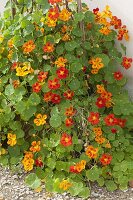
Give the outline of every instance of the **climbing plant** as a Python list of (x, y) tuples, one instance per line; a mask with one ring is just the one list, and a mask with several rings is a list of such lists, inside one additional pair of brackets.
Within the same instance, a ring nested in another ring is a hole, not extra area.
[[(7, 2), (5, 11), (0, 20), (0, 141), (0, 163), (4, 166), (8, 165), (12, 168), (22, 166), (24, 170), (28, 172), (25, 182), (33, 189), (39, 189), (43, 181), (48, 191), (61, 193), (66, 191), (72, 195), (87, 198), (90, 194), (90, 187), (92, 182), (96, 182), (101, 186), (106, 186), (109, 191), (117, 190), (117, 188), (124, 189), (128, 188), (128, 182), (133, 179), (133, 155), (132, 140), (133, 118), (133, 103), (129, 97), (128, 92), (124, 89), (127, 79), (121, 71), (128, 70), (131, 66), (133, 60), (126, 55), (126, 48), (121, 41), (125, 40), (129, 40), (128, 31), (126, 27), (119, 18), (113, 15), (108, 5), (102, 12), (97, 7), (91, 11), (86, 4), (80, 1), (62, 0), (11, 0)], [(117, 39), (120, 43), (121, 49), (118, 49), (116, 43)]]

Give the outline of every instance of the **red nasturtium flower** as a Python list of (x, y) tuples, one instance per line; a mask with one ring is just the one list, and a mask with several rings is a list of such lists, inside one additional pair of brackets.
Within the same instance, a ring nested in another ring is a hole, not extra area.
[(33, 92), (37, 93), (40, 92), (41, 88), (42, 88), (40, 84), (40, 83), (37, 82), (32, 85)]
[(115, 29), (119, 29), (122, 25), (121, 19), (119, 19), (115, 16), (112, 16), (110, 23), (113, 27), (114, 26)]
[(38, 167), (43, 167), (43, 163), (41, 157), (38, 157), (35, 161), (35, 165)]
[(50, 91), (46, 93), (45, 93), (43, 98), (45, 102), (47, 102), (51, 101), (53, 93)]
[(87, 69), (87, 66), (83, 66), (82, 69), (83, 72), (85, 73)]
[(74, 95), (74, 92), (70, 90), (66, 90), (68, 91), (64, 92), (63, 97), (64, 95), (65, 99), (69, 100), (73, 100), (72, 99)]
[(61, 68), (57, 69), (56, 73), (59, 79), (64, 79), (68, 77), (68, 73), (69, 73), (68, 69), (67, 69), (64, 67), (59, 67)]
[(99, 8), (95, 8), (94, 10), (93, 8), (93, 13), (96, 14), (99, 12)]
[(109, 165), (111, 163), (112, 157), (110, 154), (106, 154), (106, 153), (102, 155), (100, 159), (101, 164), (105, 166), (105, 165)]
[(76, 173), (77, 174), (81, 172), (77, 171), (76, 166), (72, 165), (72, 167), (71, 165), (69, 171), (72, 173)]
[(19, 65), (19, 63), (18, 62), (14, 62), (13, 64), (12, 62), (11, 70), (15, 70)]
[(106, 106), (106, 99), (100, 97), (98, 98), (97, 99), (96, 104), (98, 108), (102, 108)]
[(59, 104), (61, 100), (61, 99), (60, 95), (56, 94), (52, 94), (52, 95), (51, 99), (52, 103), (57, 104)]
[(54, 51), (54, 45), (52, 43), (48, 42), (44, 45), (43, 50), (45, 53), (50, 53)]
[(124, 119), (117, 119), (117, 125), (118, 125), (122, 128), (124, 128), (126, 124), (126, 121), (128, 120)]
[(123, 57), (122, 65), (125, 69), (129, 69), (131, 66), (131, 62), (132, 64), (133, 60), (132, 58)]
[(60, 87), (59, 79), (55, 78), (52, 80), (48, 80), (48, 88), (54, 90), (59, 89), (57, 88), (61, 88)]
[(31, 144), (30, 151), (34, 153), (37, 152), (39, 152), (41, 149), (40, 144), (42, 143), (39, 141), (33, 141)]
[(65, 124), (67, 127), (71, 127), (74, 123), (73, 119), (72, 118), (68, 118), (65, 120)]
[(95, 125), (99, 123), (99, 113), (97, 112), (90, 112), (90, 114), (88, 118), (88, 121), (93, 125)]
[(47, 78), (48, 72), (45, 72), (41, 71), (40, 73), (39, 71), (38, 77), (38, 81), (41, 82), (42, 82)]
[(53, 5), (57, 3), (61, 3), (63, 1), (61, 0), (48, 0), (49, 3)]
[(60, 144), (61, 144), (66, 147), (67, 146), (73, 145), (72, 144), (72, 137), (66, 133), (63, 133), (60, 140)]
[(111, 131), (113, 134), (117, 133), (117, 129), (116, 128), (112, 128)]
[(115, 118), (114, 114), (111, 114), (107, 115), (104, 119), (105, 124), (108, 126), (113, 126), (117, 124), (117, 118)]
[(121, 80), (123, 78), (123, 74), (119, 71), (116, 72), (115, 71), (113, 75), (115, 79), (116, 80)]
[(50, 8), (48, 12), (48, 17), (51, 19), (56, 20), (59, 16), (59, 11), (57, 7), (52, 7), (54, 8)]
[(120, 40), (124, 39), (123, 38), (124, 36), (125, 40), (127, 40), (128, 42), (129, 38), (128, 31), (125, 25), (121, 27), (120, 27), (118, 31), (117, 39)]

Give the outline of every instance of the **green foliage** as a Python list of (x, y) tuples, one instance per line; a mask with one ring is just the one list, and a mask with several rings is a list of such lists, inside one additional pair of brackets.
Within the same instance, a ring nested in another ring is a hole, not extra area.
[(38, 178), (36, 174), (32, 173), (30, 174), (25, 178), (25, 182), (27, 185), (33, 189), (37, 189), (41, 184), (41, 182), (39, 178)]
[(65, 191), (72, 195), (87, 199), (90, 195), (90, 188), (88, 186), (92, 182), (97, 182), (100, 187), (105, 186), (111, 192), (117, 189), (126, 189), (128, 186), (128, 181), (133, 179), (133, 151), (132, 144), (133, 122), (133, 103), (129, 97), (128, 92), (124, 89), (127, 79), (120, 71), (121, 67), (127, 69), (131, 64), (131, 59), (129, 59), (129, 66), (124, 61), (126, 58), (126, 47), (120, 42), (122, 52), (116, 48), (116, 39), (122, 40), (128, 38), (127, 31), (123, 30), (123, 25), (117, 28), (107, 7), (102, 13), (95, 13), (88, 9), (87, 5), (83, 3), (81, 10), (77, 2), (69, 2), (66, 6), (67, 10), (63, 9), (59, 2), (57, 9), (46, 0), (18, 0), (16, 5), (12, 5), (16, 12), (12, 13), (12, 9), (8, 7), (0, 21), (0, 129), (0, 164), (4, 166), (8, 165), (13, 169), (21, 164), (28, 174), (25, 180), (26, 184), (33, 189), (38, 189), (43, 181), (47, 191), (62, 193)]

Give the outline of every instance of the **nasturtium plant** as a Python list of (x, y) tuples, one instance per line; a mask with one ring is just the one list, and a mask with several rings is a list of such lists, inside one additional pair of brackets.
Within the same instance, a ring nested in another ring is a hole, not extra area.
[[(126, 48), (122, 42), (124, 40), (129, 40), (128, 30), (119, 18), (113, 15), (108, 5), (102, 12), (97, 7), (91, 11), (86, 4), (79, 1), (48, 0), (21, 0), (8, 2), (4, 14), (0, 20), (0, 129), (0, 164), (4, 166), (8, 165), (12, 167), (22, 165), (24, 169), (28, 174), (26, 178), (26, 184), (33, 189), (39, 189), (43, 181), (48, 191), (61, 193), (66, 191), (72, 195), (87, 198), (90, 194), (89, 182), (97, 182), (101, 187), (106, 186), (109, 191), (120, 189), (127, 189), (129, 181), (133, 179), (133, 153), (132, 142), (133, 120), (133, 103), (124, 87), (126, 83), (127, 79), (124, 75), (124, 70), (128, 70), (132, 64), (132, 59), (126, 55)], [(120, 43), (121, 50), (118, 49), (116, 43), (117, 39)]]

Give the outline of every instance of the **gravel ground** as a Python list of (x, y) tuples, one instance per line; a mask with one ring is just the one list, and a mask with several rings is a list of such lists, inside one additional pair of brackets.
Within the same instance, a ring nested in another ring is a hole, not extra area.
[[(24, 183), (24, 175), (22, 174), (16, 175), (18, 174), (11, 174), (11, 173), (8, 169), (4, 169), (0, 167), (0, 200), (82, 200), (81, 198), (73, 197), (71, 197), (65, 193), (62, 195), (49, 193), (45, 191), (45, 187), (40, 193), (37, 193), (29, 189)], [(92, 188), (91, 197), (87, 199), (90, 200), (133, 200), (133, 189), (131, 188), (123, 192), (121, 191), (117, 191), (110, 193), (112, 192), (107, 192), (105, 188), (99, 188), (98, 186), (94, 185)]]

